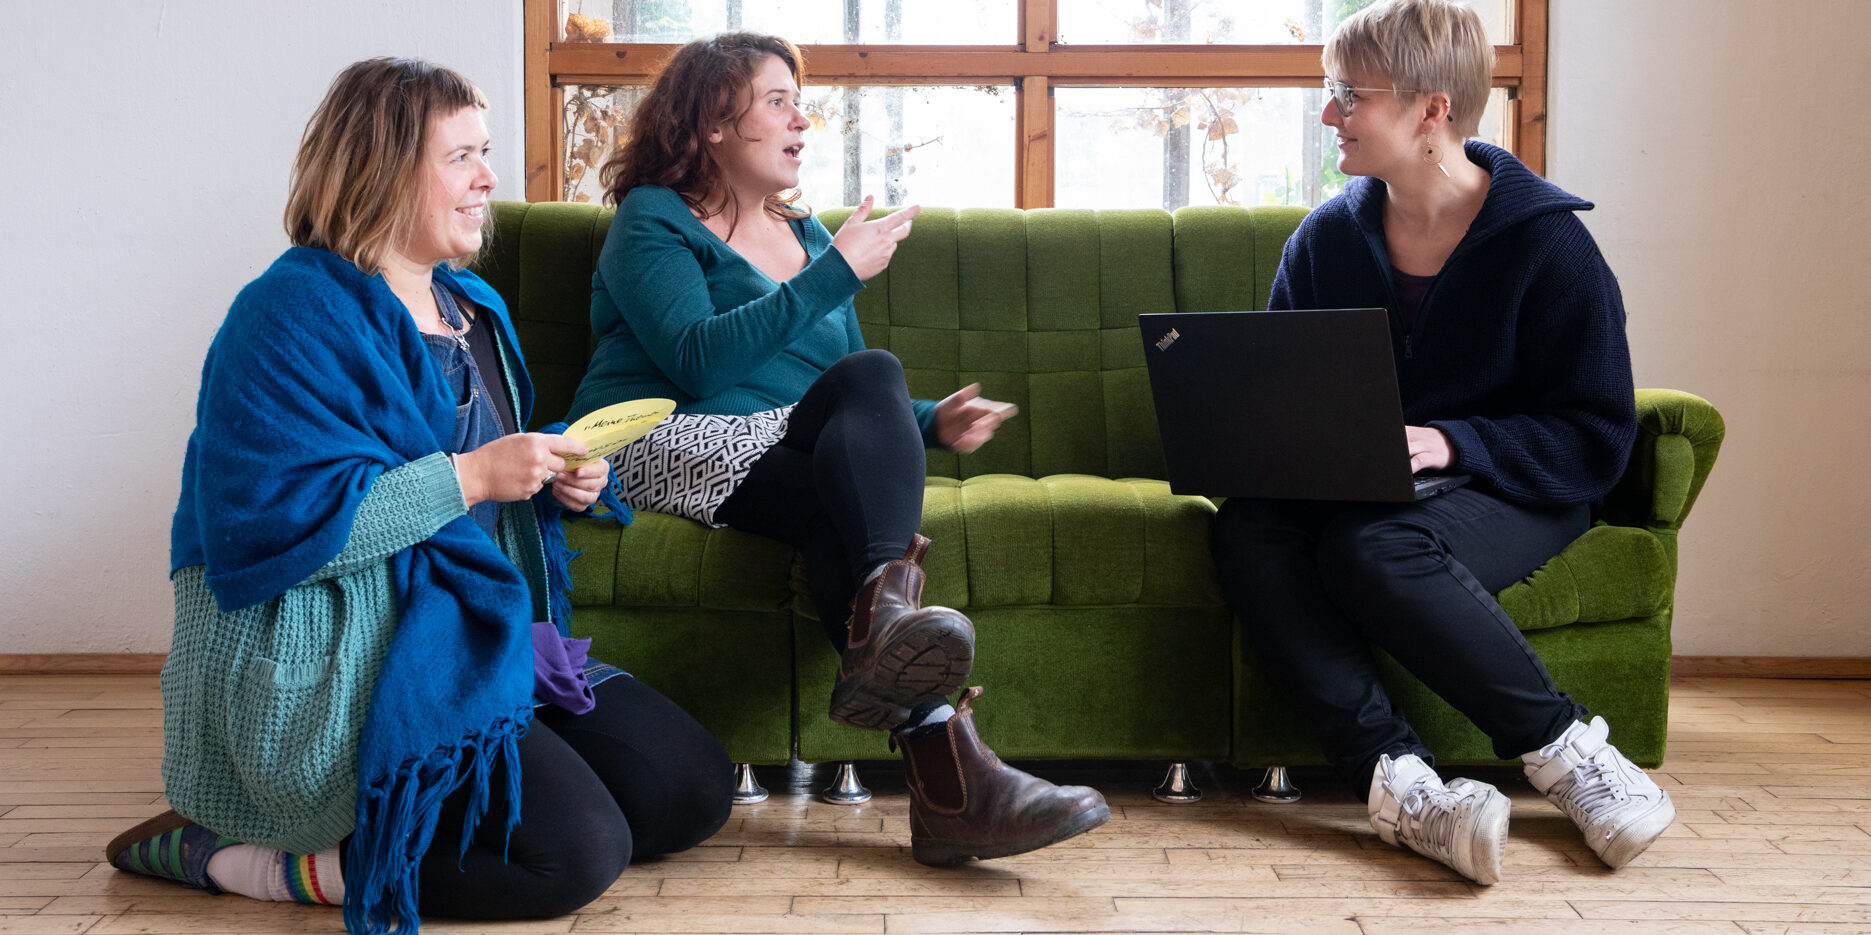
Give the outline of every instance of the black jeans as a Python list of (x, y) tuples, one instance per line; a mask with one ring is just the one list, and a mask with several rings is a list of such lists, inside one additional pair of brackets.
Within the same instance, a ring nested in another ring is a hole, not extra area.
[[(633, 859), (686, 850), (720, 830), (729, 815), (733, 783), (731, 761), (711, 735), (676, 705), (634, 678), (619, 675), (596, 686), (597, 708), (578, 716), (550, 706), (538, 710), (529, 733), (518, 742), (522, 773), (521, 822), (507, 838), (505, 796), (496, 790), (464, 857), (461, 852), (461, 829), (469, 796), (465, 787), (445, 799), (434, 838), (420, 865), (419, 904), (423, 916), (463, 919), (550, 918), (574, 912), (605, 892)], [(501, 790), (506, 782), (503, 765), (492, 776), (492, 788)]]
[(786, 435), (755, 462), (746, 478), (715, 512), (716, 520), (731, 527), (774, 538), (800, 549), (812, 598), (829, 639), (842, 652), (850, 603), (865, 575), (879, 564), (901, 558), (921, 526), (926, 464), (924, 447), (899, 360), (885, 350), (858, 351), (835, 362), (807, 390), (791, 412)]
[(1379, 756), (1414, 753), (1433, 763), (1432, 755), (1387, 697), (1369, 646), (1379, 646), (1489, 736), (1497, 756), (1512, 758), (1546, 744), (1587, 713), (1554, 685), (1544, 666), (1491, 594), (1530, 574), (1589, 527), (1588, 508), (1534, 509), (1511, 504), (1471, 486), (1416, 503), (1392, 505), (1234, 499), (1224, 502), (1213, 526), (1212, 549), (1224, 594), (1239, 614), (1245, 639), (1267, 673), (1288, 687), (1309, 719), (1326, 756), (1364, 794)]

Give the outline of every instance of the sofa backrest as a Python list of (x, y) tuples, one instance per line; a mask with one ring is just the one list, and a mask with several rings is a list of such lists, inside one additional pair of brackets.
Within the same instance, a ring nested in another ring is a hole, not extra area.
[[(1135, 316), (1142, 312), (1264, 309), (1281, 249), (1305, 211), (1286, 207), (1203, 207), (1178, 210), (925, 209), (888, 268), (859, 293), (855, 304), (867, 345), (889, 349), (903, 361), (913, 395), (935, 399), (977, 380), (985, 395), (1021, 406), (992, 443), (970, 456), (931, 452), (929, 471), (938, 476), (1080, 473), (1112, 477), (1163, 477), (1163, 462)], [(497, 203), (491, 243), (476, 269), (507, 299), (537, 390), (534, 425), (557, 420), (567, 408), (594, 345), (588, 326), (590, 278), (613, 212), (593, 205)], [(834, 231), (850, 212), (843, 208), (823, 211), (820, 218)]]

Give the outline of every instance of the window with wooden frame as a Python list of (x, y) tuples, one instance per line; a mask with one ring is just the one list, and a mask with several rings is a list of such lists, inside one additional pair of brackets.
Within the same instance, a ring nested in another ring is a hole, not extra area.
[[(866, 193), (886, 204), (1040, 207), (1178, 207), (1190, 204), (1316, 204), (1342, 187), (1329, 130), (1320, 124), (1323, 37), (1369, 0), (754, 0), (525, 0), (526, 195), (529, 201), (600, 201), (597, 172), (647, 81), (682, 42), (735, 28), (779, 34), (802, 46), (807, 63), (806, 109), (812, 120), (801, 183), (807, 204), (854, 204)], [(1479, 136), (1510, 149), (1535, 171), (1544, 173), (1547, 0), (1469, 0), (1496, 42), (1495, 85)]]

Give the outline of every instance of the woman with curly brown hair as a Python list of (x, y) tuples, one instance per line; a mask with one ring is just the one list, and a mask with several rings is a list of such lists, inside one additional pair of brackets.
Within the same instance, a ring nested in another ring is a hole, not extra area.
[(971, 688), (955, 709), (947, 701), (972, 668), (975, 631), (966, 616), (949, 608), (920, 606), (927, 540), (920, 535), (926, 446), (973, 452), (1015, 408), (980, 397), (974, 385), (938, 401), (910, 399), (898, 359), (863, 345), (852, 299), (865, 280), (883, 271), (918, 210), (913, 206), (873, 220), (868, 197), (834, 235), (794, 204), (808, 122), (800, 107), (801, 57), (794, 45), (773, 36), (731, 33), (690, 43), (675, 54), (637, 108), (626, 140), (603, 169), (609, 200), (618, 206), (593, 279), (592, 326), (600, 341), (573, 405), (572, 417), (633, 397), (676, 399), (676, 414), (651, 433), (612, 456), (624, 497), (632, 506), (770, 536), (802, 551), (814, 603), (841, 660), (829, 710), (834, 721), (893, 733), (910, 770), (912, 855), (923, 863), (946, 864), (1025, 852), (1094, 828), (1108, 818), (1108, 807), (1094, 789), (1055, 786), (1000, 763), (974, 731)]

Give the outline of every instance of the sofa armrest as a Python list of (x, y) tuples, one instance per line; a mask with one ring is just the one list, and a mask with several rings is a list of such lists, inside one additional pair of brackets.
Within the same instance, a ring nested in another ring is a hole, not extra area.
[(1625, 474), (1606, 502), (1605, 518), (1613, 524), (1646, 527), (1658, 531), (1674, 531), (1681, 526), (1702, 489), (1720, 449), (1725, 433), (1725, 422), (1711, 403), (1690, 393), (1666, 389), (1640, 389), (1635, 392), (1639, 430)]

